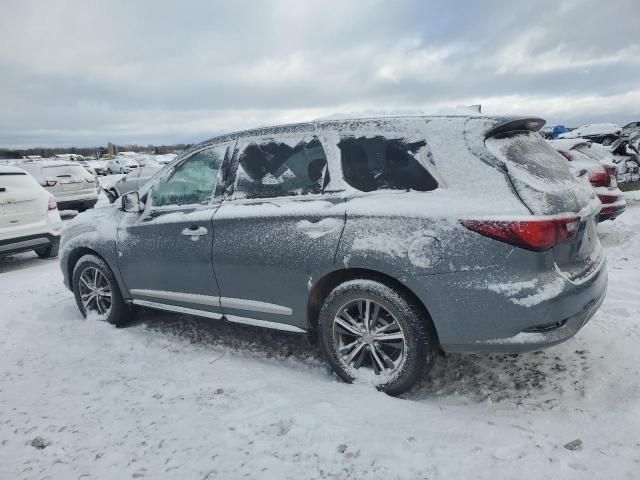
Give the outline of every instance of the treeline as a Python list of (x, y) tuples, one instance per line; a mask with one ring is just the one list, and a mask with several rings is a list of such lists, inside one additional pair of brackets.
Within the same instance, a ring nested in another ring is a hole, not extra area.
[[(0, 149), (0, 159), (19, 159), (25, 156), (40, 156), (44, 158), (53, 156), (57, 154), (75, 154), (89, 157), (93, 157), (105, 155), (108, 151), (107, 147), (98, 146), (96, 147), (59, 147), (53, 148), (43, 147), (39, 147), (23, 149)], [(159, 145), (161, 146), (151, 145), (144, 146), (138, 145), (117, 145), (117, 151), (132, 151), (137, 153), (156, 154), (178, 153), (188, 148), (190, 144), (175, 144), (173, 145)]]

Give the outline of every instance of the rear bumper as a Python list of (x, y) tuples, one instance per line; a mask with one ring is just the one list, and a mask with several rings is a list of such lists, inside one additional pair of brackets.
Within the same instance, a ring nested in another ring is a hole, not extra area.
[(50, 245), (58, 246), (61, 237), (46, 233), (44, 234), (39, 234), (31, 235), (4, 240), (0, 240), (0, 257), (4, 256), (37, 249), (46, 247)]
[(605, 297), (608, 279), (605, 260), (603, 256), (597, 265), (586, 277), (573, 281), (554, 270), (531, 272), (530, 277), (523, 277), (523, 273), (504, 270), (494, 271), (460, 272), (449, 275), (437, 275), (419, 279), (421, 286), (409, 285), (427, 307), (434, 323), (443, 350), (449, 352), (494, 352), (517, 353), (536, 350), (563, 342), (576, 334), (595, 313)]
[(89, 200), (90, 199), (79, 199), (69, 200), (57, 201), (58, 209), (61, 210), (75, 210), (79, 208), (92, 208), (97, 202), (97, 198)]

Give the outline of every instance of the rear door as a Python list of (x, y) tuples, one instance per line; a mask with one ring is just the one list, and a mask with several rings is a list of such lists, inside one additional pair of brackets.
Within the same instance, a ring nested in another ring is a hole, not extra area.
[(220, 287), (221, 306), (228, 320), (296, 331), (307, 329), (307, 302), (311, 286), (323, 273), (332, 268), (338, 244), (345, 222), (344, 200), (339, 192), (327, 192), (331, 174), (327, 166), (327, 157), (321, 139), (310, 136), (278, 136), (277, 138), (263, 137), (250, 138), (239, 143), (234, 169), (233, 183), (213, 220), (215, 235), (213, 259)]
[(220, 172), (224, 162), (228, 161), (234, 142), (205, 147), (193, 153), (165, 172), (141, 193), (145, 206), (144, 213), (128, 213), (119, 226), (117, 243), (119, 267), (128, 290), (135, 303), (143, 305), (215, 317), (220, 317), (219, 291), (212, 263), (212, 246), (214, 235), (212, 217), (220, 203), (220, 197), (215, 194), (220, 178)]

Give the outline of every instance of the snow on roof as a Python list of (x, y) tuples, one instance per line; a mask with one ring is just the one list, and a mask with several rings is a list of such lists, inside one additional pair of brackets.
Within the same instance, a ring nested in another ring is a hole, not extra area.
[(0, 165), (0, 173), (6, 174), (19, 173), (26, 173), (25, 170), (14, 166), (6, 166)]
[(574, 139), (568, 139), (546, 140), (553, 148), (557, 150), (568, 151), (576, 147), (576, 146), (585, 144), (590, 145), (590, 141), (580, 138)]
[(314, 119), (314, 121), (353, 119), (364, 119), (377, 118), (400, 117), (433, 116), (475, 116), (481, 113), (477, 104), (472, 106), (460, 106), (453, 108), (442, 108), (431, 110), (412, 109), (386, 110), (368, 110), (357, 112), (338, 112), (327, 116)]
[(574, 138), (582, 136), (590, 135), (613, 134), (617, 134), (621, 132), (621, 127), (616, 124), (610, 123), (595, 123), (581, 126), (573, 130), (564, 133), (560, 135), (560, 138)]

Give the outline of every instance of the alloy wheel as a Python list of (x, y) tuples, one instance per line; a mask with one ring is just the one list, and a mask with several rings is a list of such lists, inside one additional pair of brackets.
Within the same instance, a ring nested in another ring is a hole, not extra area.
[(379, 304), (371, 300), (363, 299), (348, 302), (338, 312), (333, 321), (333, 336), (339, 358), (349, 368), (357, 369), (364, 368), (373, 370), (375, 374), (391, 375), (400, 369), (405, 358), (405, 335), (398, 321), (389, 311)]
[(101, 315), (108, 315), (110, 311), (112, 302), (111, 295), (111, 289), (107, 279), (101, 271), (94, 267), (87, 267), (80, 276), (79, 283), (79, 290), (81, 301), (86, 312), (94, 311)]

